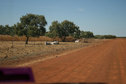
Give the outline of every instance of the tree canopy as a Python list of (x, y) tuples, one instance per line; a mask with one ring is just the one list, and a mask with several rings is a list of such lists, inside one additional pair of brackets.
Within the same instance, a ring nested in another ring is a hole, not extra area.
[(5, 26), (1, 25), (0, 26), (0, 34), (3, 35), (10, 35), (14, 34), (14, 30), (12, 26), (6, 25)]
[(45, 35), (51, 37), (51, 38), (55, 38), (58, 37), (62, 39), (62, 41), (65, 41), (66, 36), (71, 36), (75, 38), (79, 38), (80, 32), (79, 27), (74, 24), (73, 22), (66, 20), (64, 20), (64, 21), (60, 23), (57, 21), (53, 21), (50, 27), (49, 28), (49, 32)]
[(47, 23), (45, 17), (42, 15), (29, 14), (25, 14), (27, 15), (21, 17), (20, 19), (20, 23), (17, 23), (16, 27), (17, 26), (16, 28), (17, 32), (16, 30), (17, 35), (21, 36), (24, 35), (27, 37), (26, 44), (28, 44), (28, 41), (29, 37), (32, 37), (30, 36), (35, 37), (39, 37), (40, 35), (44, 35), (46, 31), (45, 26)]
[(51, 37), (52, 38), (56, 38), (57, 37), (61, 38), (63, 33), (63, 31), (61, 25), (58, 21), (53, 21), (50, 27), (49, 28), (50, 31), (48, 32), (47, 36)]
[(87, 31), (81, 31), (80, 36), (82, 38), (93, 38), (94, 37), (93, 32)]
[[(93, 32), (87, 31), (81, 31), (79, 27), (80, 26), (77, 26), (74, 22), (67, 20), (61, 21), (63, 22), (53, 21), (52, 23), (49, 27), (49, 31), (47, 33), (46, 30), (45, 26), (47, 25), (47, 23), (45, 17), (43, 15), (31, 14), (27, 14), (25, 15), (20, 18), (20, 22), (17, 23), (12, 26), (6, 25), (5, 26), (1, 25), (0, 26), (0, 35), (9, 35), (13, 36), (15, 35), (22, 36), (26, 36), (27, 40), (26, 38), (26, 44), (28, 44), (29, 37), (38, 37), (44, 35), (49, 37), (55, 39), (56, 37), (61, 38), (62, 41), (65, 41), (67, 36), (68, 38), (69, 36), (75, 39), (86, 38), (108, 38), (106, 39), (112, 38), (116, 38), (116, 36), (112, 35), (98, 35), (94, 36)], [(46, 35), (45, 33), (46, 31)]]
[(78, 29), (79, 31), (79, 27), (77, 26), (72, 22), (67, 20), (63, 20), (65, 21), (61, 22), (62, 28), (64, 29), (64, 33), (66, 33), (63, 35), (68, 36), (74, 36), (74, 34)]
[(114, 35), (95, 35), (95, 38), (98, 39), (109, 39), (116, 38), (116, 36)]

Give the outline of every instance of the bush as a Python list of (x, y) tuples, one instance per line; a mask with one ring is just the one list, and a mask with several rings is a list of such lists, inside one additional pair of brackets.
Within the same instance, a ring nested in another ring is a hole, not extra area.
[(95, 38), (98, 39), (112, 39), (117, 37), (114, 35), (95, 35)]
[(75, 40), (75, 38), (71, 36), (67, 36), (69, 37), (66, 37), (65, 42), (74, 42)]

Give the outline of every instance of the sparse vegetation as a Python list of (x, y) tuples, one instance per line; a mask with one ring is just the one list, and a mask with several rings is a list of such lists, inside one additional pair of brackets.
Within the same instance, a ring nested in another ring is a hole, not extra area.
[(80, 36), (80, 32), (79, 27), (74, 24), (73, 22), (66, 20), (64, 20), (64, 21), (60, 23), (57, 21), (53, 21), (51, 26), (49, 27), (49, 31), (50, 32), (46, 33), (46, 37), (47, 36), (51, 38), (55, 39), (56, 37), (61, 38), (62, 41), (66, 41), (66, 37), (70, 37), (68, 36), (75, 38), (79, 38)]
[(25, 46), (25, 44), (24, 46), (25, 41), (14, 41), (14, 46), (12, 49), (11, 45), (11, 41), (0, 41), (0, 65), (4, 64), (6, 65), (15, 64), (27, 61), (33, 59), (43, 58), (48, 57), (48, 56), (57, 54), (70, 50), (70, 51), (74, 49), (81, 48), (85, 46), (86, 46), (90, 45), (94, 43), (97, 44), (99, 42), (101, 42), (101, 40), (95, 40), (97, 41), (93, 41), (93, 43), (85, 43), (87, 44), (81, 43), (77, 43), (77, 44), (73, 42), (60, 42), (60, 44), (58, 45), (51, 45), (47, 46), (43, 43), (45, 42), (40, 41), (36, 41), (34, 44), (34, 41), (29, 41), (29, 44)]
[(117, 37), (114, 35), (95, 35), (95, 38), (98, 39), (112, 39)]
[[(25, 36), (26, 41), (25, 44), (28, 44), (28, 40), (29, 41), (31, 37), (35, 37), (43, 36), (43, 35), (50, 38), (52, 40), (57, 40), (58, 38), (58, 41), (71, 41), (75, 41), (75, 39), (86, 38), (94, 38), (94, 36), (93, 32), (87, 31), (81, 31), (77, 25), (73, 22), (71, 21), (65, 20), (60, 23), (57, 21), (53, 21), (50, 27), (49, 26), (49, 30), (47, 33), (45, 27), (47, 23), (45, 17), (42, 15), (31, 14), (27, 14), (25, 15), (20, 18), (20, 22), (16, 24), (12, 25), (14, 26), (4, 25), (6, 26), (0, 25), (0, 35), (9, 35), (8, 38), (2, 36), (2, 38), (0, 38), (0, 40), (11, 40), (13, 44), (13, 40), (20, 40), (23, 38), (21, 37), (21, 39), (20, 39), (16, 36), (21, 36)], [(116, 38), (116, 36), (112, 35), (96, 35), (95, 38), (100, 39), (104, 39), (102, 38), (107, 39)], [(38, 38), (40, 40), (42, 41), (42, 38)], [(12, 41), (12, 37), (9, 37), (12, 36), (14, 37)], [(34, 38), (36, 39), (37, 39), (37, 38)], [(45, 38), (44, 40), (46, 40)], [(67, 40), (66, 39), (67, 37)], [(24, 39), (23, 40), (24, 42)]]
[(87, 31), (81, 31), (80, 36), (80, 38), (94, 38), (93, 32)]
[(39, 37), (41, 34), (41, 36), (44, 35), (45, 31), (46, 33), (46, 29), (44, 27), (47, 23), (44, 16), (42, 15), (28, 14), (26, 15), (21, 17), (20, 19), (20, 23), (17, 23), (16, 32), (17, 35), (20, 36), (24, 36), (22, 35), (26, 36), (27, 40), (26, 38), (26, 44), (28, 44), (29, 37)]
[[(27, 59), (25, 58), (33, 59), (31, 58), (36, 59), (34, 58), (35, 56), (42, 57), (42, 58), (46, 55), (52, 54), (56, 54), (62, 52), (70, 50), (77, 48), (80, 48), (88, 45), (91, 43), (96, 43), (96, 40), (93, 38), (96, 37), (98, 42), (101, 40), (98, 40), (99, 38), (101, 39), (105, 38), (106, 39), (116, 38), (116, 36), (110, 35), (102, 35), (104, 36), (98, 35), (94, 36), (93, 32), (87, 31), (81, 31), (77, 25), (73, 22), (71, 21), (65, 20), (61, 22), (55, 21), (53, 21), (49, 28), (49, 31), (46, 31), (45, 27), (47, 23), (45, 17), (42, 15), (30, 14), (26, 14), (20, 18), (20, 22), (12, 26), (6, 25), (5, 26), (1, 25), (0, 26), (0, 64), (8, 64), (12, 63), (12, 64), (16, 61), (17, 63), (25, 60), (27, 61)], [(53, 40), (60, 41), (60, 44), (58, 45), (44, 45), (44, 41), (55, 41)], [(82, 42), (78, 43), (74, 43), (74, 41), (77, 39), (78, 39)], [(29, 45), (28, 43), (29, 40)], [(28, 45), (23, 45), (26, 44)]]

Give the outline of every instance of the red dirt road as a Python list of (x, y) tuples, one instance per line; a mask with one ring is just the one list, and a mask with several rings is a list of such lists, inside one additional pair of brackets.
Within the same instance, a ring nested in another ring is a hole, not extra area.
[(80, 83), (81, 82), (86, 83), (95, 83), (120, 84), (126, 84), (126, 39), (113, 39), (115, 40), (110, 40), (105, 42), (102, 44), (96, 46), (92, 46), (84, 48), (78, 51), (73, 52), (66, 55), (51, 59), (41, 62), (30, 65), (32, 67), (34, 74), (36, 83)]

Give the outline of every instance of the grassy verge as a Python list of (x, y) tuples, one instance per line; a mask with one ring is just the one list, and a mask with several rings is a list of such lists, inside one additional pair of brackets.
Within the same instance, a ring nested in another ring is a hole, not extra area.
[(66, 42), (60, 42), (60, 44), (58, 45), (44, 45), (44, 42), (40, 41), (35, 41), (37, 42), (31, 41), (30, 41), (28, 45), (27, 44), (26, 46), (24, 41), (14, 41), (13, 46), (14, 47), (10, 47), (12, 46), (12, 42), (10, 41), (0, 41), (0, 65), (15, 65), (21, 63), (27, 62), (34, 59), (34, 60), (39, 58), (43, 59), (41, 58), (45, 58), (51, 55), (54, 55), (65, 52), (65, 51), (72, 50), (84, 47), (89, 45), (98, 43), (104, 40), (96, 40), (90, 43), (82, 43)]

